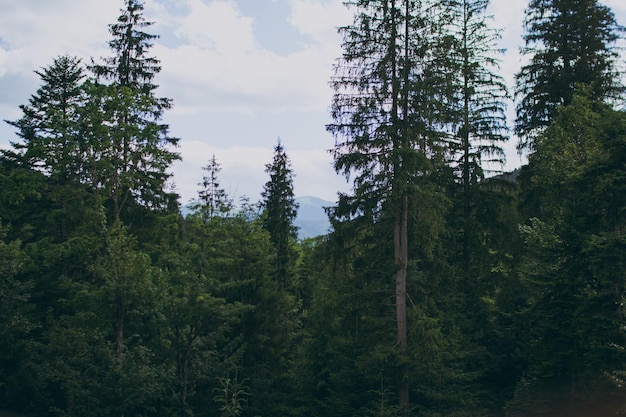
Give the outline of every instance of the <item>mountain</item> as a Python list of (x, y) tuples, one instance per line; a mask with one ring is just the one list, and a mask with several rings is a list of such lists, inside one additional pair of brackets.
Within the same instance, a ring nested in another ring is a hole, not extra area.
[(293, 224), (298, 227), (298, 238), (303, 239), (329, 234), (330, 223), (324, 209), (326, 207), (330, 207), (336, 205), (332, 202), (311, 196), (305, 196), (303, 197), (297, 197), (295, 200), (299, 205), (297, 216)]

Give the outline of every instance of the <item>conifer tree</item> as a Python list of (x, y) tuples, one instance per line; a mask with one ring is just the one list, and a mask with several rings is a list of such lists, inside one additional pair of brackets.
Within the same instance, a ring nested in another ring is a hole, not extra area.
[(450, 120), (449, 104), (451, 100), (447, 78), (451, 70), (439, 64), (437, 59), (445, 55), (440, 49), (448, 48), (441, 35), (442, 26), (451, 18), (444, 3), (406, 0), (372, 0), (351, 3), (355, 8), (354, 24), (341, 29), (344, 53), (336, 66), (331, 84), (335, 92), (331, 111), (334, 122), (326, 128), (338, 138), (333, 151), (336, 172), (353, 176), (354, 196), (342, 195), (333, 214), (338, 220), (350, 220), (360, 216), (375, 222), (388, 221), (391, 233), (393, 267), (388, 272), (394, 279), (396, 336), (394, 344), (399, 364), (395, 381), (400, 415), (408, 415), (410, 409), (408, 375), (407, 273), (409, 262), (409, 241), (410, 219), (421, 218), (419, 203), (430, 199), (429, 177), (435, 165), (442, 161), (442, 148), (448, 134), (440, 127)]
[(516, 94), (519, 98), (515, 131), (520, 137), (519, 148), (533, 149), (536, 136), (553, 121), (559, 106), (569, 106), (578, 85), (586, 85), (590, 87), (591, 98), (595, 100), (606, 100), (618, 97), (625, 90), (620, 81), (617, 60), (619, 55), (614, 45), (624, 31), (624, 27), (618, 25), (611, 10), (596, 0), (531, 0), (526, 11), (524, 40), (526, 45), (521, 51), (530, 57), (530, 61), (516, 74)]
[(476, 228), (473, 214), (477, 200), (476, 194), (479, 181), (484, 178), (486, 169), (504, 163), (504, 152), (501, 146), (508, 139), (506, 135), (506, 99), (508, 94), (504, 81), (497, 71), (499, 64), (498, 56), (500, 52), (495, 45), (499, 38), (498, 31), (489, 27), (485, 11), (489, 3), (489, 0), (462, 0), (451, 2), (451, 8), (454, 18), (448, 32), (454, 37), (450, 65), (459, 75), (450, 77), (452, 81), (454, 116), (452, 126), (455, 136), (451, 147), (458, 178), (461, 185), (461, 196), (460, 200), (463, 236), (462, 248), (463, 270), (466, 277), (470, 272), (470, 251), (472, 230)]
[[(446, 261), (450, 269), (432, 291), (440, 294), (437, 300), (442, 322), (443, 345), (454, 347), (446, 356), (451, 359), (444, 372), (456, 388), (449, 391), (445, 384), (440, 387), (440, 394), (453, 398), (462, 396), (468, 407), (493, 407), (476, 393), (478, 384), (485, 382), (484, 375), (490, 371), (487, 366), (477, 368), (476, 363), (484, 363), (490, 360), (490, 353), (484, 347), (487, 342), (491, 307), (485, 301), (491, 293), (491, 272), (496, 262), (491, 230), (500, 219), (485, 217), (484, 212), (496, 213), (500, 207), (488, 185), (484, 180), (489, 171), (501, 168), (505, 156), (502, 146), (507, 141), (506, 112), (507, 89), (499, 71), (499, 60), (501, 52), (497, 47), (500, 32), (490, 26), (492, 18), (487, 15), (488, 0), (454, 0), (448, 3), (453, 17), (444, 29), (444, 40), (450, 42), (449, 53), (440, 60), (452, 73), (450, 77), (450, 109), (451, 113), (449, 149), (454, 182), (447, 187), (451, 205), (447, 224)], [(454, 407), (454, 401), (448, 400), (449, 406)]]
[[(279, 139), (274, 149), (272, 162), (266, 165), (266, 172), (270, 178), (264, 185), (262, 193), (260, 226), (267, 234), (272, 247), (271, 281), (266, 283), (264, 288), (258, 288), (263, 296), (257, 308), (260, 317), (256, 318), (259, 335), (267, 339), (258, 346), (250, 349), (255, 365), (257, 377), (251, 381), (251, 387), (260, 394), (257, 399), (252, 398), (252, 404), (256, 404), (257, 410), (276, 415), (285, 415), (292, 398), (294, 378), (289, 367), (293, 364), (294, 358), (293, 354), (299, 319), (300, 307), (296, 269), (299, 253), (297, 249), (297, 229), (293, 223), (297, 214), (298, 205), (294, 198), (293, 185), (293, 172), (290, 160)], [(266, 388), (273, 387), (272, 391)]]
[[(140, 90), (144, 93), (150, 93), (158, 87), (151, 82), (161, 69), (158, 59), (147, 55), (149, 49), (153, 46), (153, 42), (158, 36), (142, 31), (155, 23), (146, 21), (143, 16), (144, 5), (142, 0), (124, 0), (125, 8), (121, 10), (117, 23), (109, 25), (109, 31), (113, 38), (107, 43), (114, 55), (103, 59), (103, 64), (92, 63), (91, 69), (97, 78), (109, 80), (118, 85)], [(169, 108), (171, 100), (161, 98), (160, 105), (165, 109)]]
[(298, 205), (295, 201), (293, 189), (293, 173), (290, 161), (279, 139), (274, 149), (273, 163), (266, 165), (266, 171), (271, 177), (265, 185), (261, 194), (263, 211), (262, 222), (264, 229), (268, 231), (271, 239), (276, 249), (276, 269), (277, 279), (284, 283), (288, 282), (289, 276), (295, 265), (295, 255), (293, 246), (297, 238), (297, 229), (293, 223), (297, 215)]
[(11, 143), (15, 151), (4, 151), (5, 155), (18, 160), (30, 168), (40, 170), (56, 180), (72, 179), (76, 181), (79, 175), (82, 158), (78, 125), (79, 109), (85, 97), (82, 88), (82, 82), (85, 76), (81, 61), (77, 58), (65, 55), (55, 58), (50, 66), (34, 72), (40, 77), (42, 84), (29, 100), (29, 105), (20, 105), (23, 115), (18, 121), (6, 121), (17, 129), (17, 136), (23, 141)]
[(537, 190), (539, 209), (537, 215), (521, 227), (525, 243), (525, 251), (520, 270), (527, 299), (517, 318), (522, 331), (526, 366), (510, 406), (527, 412), (557, 412), (572, 415), (612, 415), (624, 406), (621, 378), (625, 367), (624, 301), (626, 256), (623, 233), (624, 223), (623, 209), (626, 205), (623, 189), (626, 174), (623, 162), (626, 140), (626, 114), (580, 93), (573, 96), (571, 104), (562, 108), (553, 123), (542, 133), (529, 162), (533, 168), (531, 181)]
[(109, 144), (106, 181), (109, 195), (112, 201), (114, 217), (118, 218), (123, 208), (131, 198), (141, 205), (159, 209), (170, 201), (164, 188), (171, 173), (166, 172), (172, 162), (181, 158), (173, 149), (179, 140), (169, 135), (169, 126), (161, 122), (164, 112), (172, 107), (172, 101), (167, 98), (160, 98), (155, 95), (156, 86), (152, 81), (161, 68), (157, 59), (147, 54), (157, 36), (142, 31), (153, 23), (146, 22), (143, 16), (143, 3), (138, 0), (125, 0), (126, 9), (122, 9), (117, 24), (110, 24), (110, 32), (113, 38), (108, 44), (114, 55), (104, 59), (102, 64), (92, 64), (90, 68), (96, 77), (96, 88), (102, 80), (110, 81), (110, 85), (101, 87), (100, 92), (101, 99), (96, 104), (104, 115), (104, 123), (108, 128), (101, 139)]
[(228, 196), (226, 192), (220, 185), (218, 176), (221, 170), (221, 167), (214, 154), (206, 166), (201, 168), (208, 173), (202, 178), (202, 182), (198, 184), (202, 187), (198, 192), (198, 200), (193, 206), (194, 210), (199, 210), (201, 217), (205, 222), (214, 217), (214, 216), (223, 215), (229, 212), (233, 209), (233, 205), (232, 201)]

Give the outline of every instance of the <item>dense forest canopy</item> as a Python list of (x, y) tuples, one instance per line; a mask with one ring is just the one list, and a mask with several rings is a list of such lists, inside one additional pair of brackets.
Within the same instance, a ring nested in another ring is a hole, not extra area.
[[(10, 124), (18, 134), (0, 155), (0, 411), (30, 416), (482, 416), (505, 417), (626, 415), (626, 339), (624, 331), (626, 271), (626, 121), (620, 55), (615, 43), (625, 34), (609, 8), (594, 0), (530, 0), (526, 11), (524, 52), (530, 60), (518, 70), (514, 94), (507, 90), (500, 68), (499, 32), (487, 14), (488, 0), (361, 0), (347, 3), (355, 20), (339, 29), (344, 41), (330, 83), (334, 91), (327, 130), (337, 139), (332, 152), (335, 170), (349, 179), (352, 188), (326, 210), (332, 228), (323, 236), (300, 240), (294, 223), (299, 207), (293, 192), (294, 167), (280, 139), (266, 168), (267, 179), (258, 202), (230, 197), (220, 179), (221, 162), (211, 154), (198, 178), (198, 192), (189, 212), (169, 186), (171, 165), (180, 158), (179, 143), (163, 120), (174, 99), (159, 96), (160, 61), (151, 51), (155, 38), (141, 0), (124, 0), (118, 20), (110, 25), (109, 56), (87, 63), (66, 54), (36, 71), (40, 85)], [(492, 164), (501, 162), (509, 135), (505, 107), (513, 94), (517, 108), (514, 130), (529, 153), (528, 164), (513, 172), (491, 174)]]

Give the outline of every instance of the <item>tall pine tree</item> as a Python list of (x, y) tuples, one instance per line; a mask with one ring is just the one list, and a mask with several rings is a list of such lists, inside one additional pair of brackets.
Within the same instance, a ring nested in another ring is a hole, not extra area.
[(580, 84), (589, 86), (590, 97), (595, 100), (604, 100), (618, 97), (624, 90), (618, 72), (618, 53), (614, 45), (625, 29), (619, 25), (610, 9), (596, 0), (531, 0), (526, 11), (524, 40), (526, 45), (521, 51), (530, 57), (530, 61), (524, 65), (516, 76), (516, 94), (519, 98), (515, 130), (520, 137), (519, 148), (533, 149), (537, 134), (547, 127), (555, 117), (559, 106), (566, 106), (570, 104), (577, 88)]
[(507, 141), (506, 110), (507, 89), (499, 69), (501, 51), (496, 47), (500, 37), (499, 31), (491, 27), (492, 17), (487, 14), (488, 0), (455, 0), (450, 2), (451, 13), (454, 17), (446, 29), (446, 40), (451, 43), (448, 61), (454, 74), (450, 76), (452, 120), (450, 124), (452, 137), (449, 149), (455, 182), (447, 187), (452, 207), (448, 216), (445, 250), (449, 271), (435, 290), (441, 291), (437, 306), (441, 311), (442, 331), (447, 337), (446, 343), (453, 347), (447, 355), (450, 360), (447, 372), (451, 383), (456, 385), (457, 394), (442, 387), (449, 399), (461, 395), (467, 403), (467, 407), (493, 407), (477, 394), (479, 385), (488, 371), (488, 366), (477, 367), (476, 363), (487, 363), (491, 358), (486, 345), (492, 307), (486, 301), (494, 294), (492, 274), (497, 259), (493, 254), (497, 251), (491, 230), (500, 219), (485, 216), (485, 213), (496, 213), (500, 209), (496, 195), (501, 193), (491, 190), (488, 182), (484, 181), (490, 170), (501, 169), (505, 155), (502, 146)]
[(255, 358), (257, 379), (250, 385), (260, 394), (256, 404), (256, 411), (276, 415), (286, 415), (290, 413), (289, 406), (294, 403), (292, 396), (296, 381), (290, 367), (294, 362), (294, 345), (297, 337), (296, 332), (301, 312), (298, 292), (299, 288), (296, 267), (299, 256), (297, 245), (297, 228), (294, 224), (298, 208), (293, 189), (293, 172), (290, 160), (279, 139), (275, 147), (272, 162), (266, 165), (265, 173), (269, 174), (269, 179), (263, 187), (261, 204), (262, 210), (260, 221), (261, 226), (267, 233), (273, 249), (271, 275), (272, 281), (259, 290), (264, 296), (257, 307), (258, 317), (258, 328), (266, 340), (262, 344), (263, 349), (251, 348)]
[(295, 200), (293, 189), (293, 173), (290, 160), (279, 140), (274, 149), (273, 163), (266, 165), (265, 172), (269, 174), (270, 178), (266, 183), (261, 194), (263, 211), (262, 218), (263, 228), (269, 232), (271, 240), (276, 249), (276, 278), (284, 284), (290, 285), (289, 281), (293, 278), (296, 256), (294, 245), (297, 239), (297, 227), (293, 225), (297, 214), (298, 205)]
[(102, 64), (92, 64), (90, 68), (97, 77), (97, 85), (101, 79), (111, 81), (110, 85), (103, 87), (100, 91), (101, 99), (95, 103), (104, 115), (105, 123), (108, 127), (101, 139), (109, 144), (107, 149), (108, 163), (106, 178), (102, 180), (112, 203), (112, 215), (118, 219), (124, 207), (132, 198), (138, 204), (152, 208), (161, 208), (171, 200), (164, 188), (171, 174), (167, 170), (171, 163), (181, 158), (173, 149), (179, 140), (169, 135), (169, 126), (161, 122), (165, 110), (171, 109), (172, 103), (169, 98), (160, 98), (155, 95), (156, 86), (152, 81), (160, 71), (159, 60), (147, 54), (157, 36), (142, 31), (153, 24), (143, 18), (143, 3), (138, 0), (125, 0), (126, 9), (122, 9), (117, 24), (110, 24), (110, 32), (113, 38), (108, 44), (114, 55), (104, 59)]
[(460, 214), (460, 225), (462, 232), (462, 258), (461, 269), (466, 280), (472, 273), (472, 257), (480, 243), (476, 214), (477, 206), (481, 199), (479, 195), (479, 182), (484, 179), (486, 170), (497, 168), (503, 164), (505, 155), (502, 146), (508, 139), (506, 121), (506, 99), (508, 94), (504, 81), (498, 73), (500, 51), (495, 47), (499, 37), (498, 31), (488, 26), (490, 18), (485, 14), (489, 0), (462, 0), (450, 2), (454, 18), (448, 32), (453, 38), (450, 65), (458, 74), (451, 77), (453, 118), (451, 125), (454, 137), (450, 148), (456, 173), (457, 181), (461, 185), (457, 202), (459, 209), (455, 214)]
[[(354, 24), (340, 29), (344, 37), (343, 55), (336, 66), (331, 84), (335, 92), (332, 107), (333, 123), (326, 128), (338, 138), (333, 151), (336, 171), (347, 176), (354, 175), (353, 184), (354, 196), (342, 195), (333, 214), (338, 219), (347, 221), (359, 217), (375, 222), (388, 222), (392, 245), (390, 252), (392, 266), (385, 273), (393, 277), (396, 336), (394, 341), (389, 341), (397, 356), (397, 374), (394, 382), (398, 395), (400, 415), (408, 415), (410, 409), (409, 390), (407, 295), (407, 278), (410, 245), (409, 230), (420, 230), (408, 224), (412, 219), (426, 221), (420, 214), (420, 205), (432, 197), (429, 177), (434, 172), (433, 167), (442, 161), (442, 147), (447, 135), (440, 126), (451, 119), (447, 107), (451, 100), (446, 79), (450, 70), (439, 63), (437, 59), (445, 55), (439, 49), (448, 47), (441, 37), (441, 28), (451, 17), (444, 3), (403, 0), (379, 0), (354, 2), (355, 12)], [(414, 241), (419, 242), (423, 237), (418, 235)]]

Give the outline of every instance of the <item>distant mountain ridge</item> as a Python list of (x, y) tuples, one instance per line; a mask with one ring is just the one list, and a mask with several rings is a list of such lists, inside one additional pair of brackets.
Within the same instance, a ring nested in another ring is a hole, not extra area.
[(312, 196), (304, 196), (302, 197), (296, 197), (295, 200), (299, 205), (297, 216), (293, 224), (298, 228), (298, 238), (303, 239), (329, 234), (330, 229), (330, 223), (324, 209), (326, 207), (333, 207), (335, 203)]

